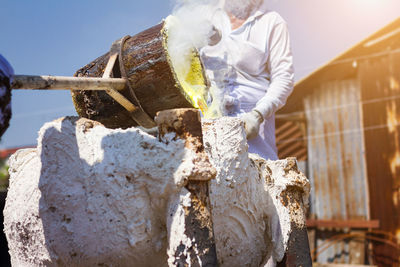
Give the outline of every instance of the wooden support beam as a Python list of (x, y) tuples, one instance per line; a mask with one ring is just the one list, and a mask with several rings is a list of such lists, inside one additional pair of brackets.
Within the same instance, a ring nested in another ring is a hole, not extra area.
[(376, 229), (380, 227), (380, 223), (379, 220), (315, 220), (309, 219), (311, 220), (307, 220), (307, 227), (310, 228), (343, 228), (362, 229)]
[(314, 262), (313, 267), (378, 267), (375, 265), (362, 265), (346, 264), (327, 264), (315, 263)]
[(302, 112), (298, 111), (300, 112), (295, 112), (287, 114), (276, 114), (275, 116), (276, 120), (286, 121), (290, 121), (303, 122), (305, 121), (305, 113), (301, 111)]

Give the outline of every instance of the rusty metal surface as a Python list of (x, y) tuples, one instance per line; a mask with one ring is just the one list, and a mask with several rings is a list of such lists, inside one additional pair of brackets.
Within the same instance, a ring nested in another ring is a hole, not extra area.
[(278, 120), (276, 124), (276, 133), (275, 131), (276, 139), (276, 143), (278, 151), (278, 158), (282, 159), (290, 157), (296, 157), (298, 161), (307, 161), (307, 146), (305, 136), (305, 124), (302, 122), (288, 121), (284, 121)]
[[(360, 63), (360, 77), (362, 92), (362, 101), (368, 103), (363, 105), (364, 123), (365, 128), (364, 132), (366, 147), (366, 155), (370, 187), (370, 192), (371, 218), (380, 220), (382, 229), (389, 232), (399, 237), (400, 229), (400, 110), (400, 54), (397, 53), (383, 57), (366, 60)], [(378, 243), (374, 245), (375, 259), (380, 266), (398, 266), (399, 255), (388, 247)], [(396, 44), (398, 48), (400, 44)]]
[[(311, 218), (322, 220), (369, 220), (367, 179), (365, 169), (363, 138), (359, 105), (360, 98), (357, 80), (331, 82), (324, 84), (311, 95), (307, 96), (304, 100), (307, 123), (308, 143), (308, 153), (309, 159), (308, 164), (309, 176), (312, 188), (311, 199)], [(339, 243), (327, 250), (318, 257), (318, 262), (333, 262), (346, 263), (348, 259), (348, 243)], [(322, 243), (327, 236), (317, 236), (317, 246)]]

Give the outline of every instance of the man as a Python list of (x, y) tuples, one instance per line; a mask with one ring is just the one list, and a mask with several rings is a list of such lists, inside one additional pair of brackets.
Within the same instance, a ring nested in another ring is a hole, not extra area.
[(11, 117), (11, 84), (14, 73), (13, 69), (6, 59), (0, 54), (0, 138), (9, 126), (9, 121)]
[(268, 10), (263, 0), (226, 0), (223, 6), (223, 11), (215, 15), (213, 19), (216, 28), (220, 29), (222, 37), (221, 41), (216, 45), (204, 47), (200, 52), (208, 75), (216, 87), (223, 90), (223, 114), (230, 116), (239, 116), (244, 120), (249, 147), (249, 152), (257, 154), (266, 159), (274, 160), (278, 159), (275, 141), (275, 120), (274, 113), (285, 104), (287, 98), (293, 90), (294, 75), (291, 50), (286, 22), (275, 12)]
[[(219, 88), (219, 92), (213, 94), (219, 98), (223, 95), (222, 99), (217, 99), (222, 105), (222, 114), (230, 116), (240, 116), (244, 122), (249, 146), (249, 152), (257, 154), (266, 159), (274, 160), (278, 159), (275, 141), (275, 120), (274, 113), (285, 104), (287, 98), (293, 90), (294, 78), (293, 62), (286, 22), (275, 12), (268, 10), (264, 0), (225, 0), (222, 10), (214, 15), (213, 23), (221, 32), (221, 41), (217, 44), (204, 47), (201, 51), (202, 60), (212, 84), (211, 88)], [(272, 231), (272, 240), (279, 240), (280, 231), (279, 224), (275, 224), (277, 228)], [(269, 267), (277, 265), (272, 256), (264, 266)]]

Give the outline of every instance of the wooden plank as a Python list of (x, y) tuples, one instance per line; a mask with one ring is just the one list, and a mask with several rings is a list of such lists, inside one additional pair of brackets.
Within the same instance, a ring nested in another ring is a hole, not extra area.
[(316, 241), (316, 234), (317, 230), (315, 229), (308, 229), (307, 232), (308, 232), (308, 236), (310, 249), (311, 252), (314, 252), (314, 255), (311, 255), (312, 258), (315, 258)]
[(327, 264), (315, 263), (314, 262), (313, 267), (379, 267), (375, 265), (362, 265), (346, 264)]
[(344, 228), (363, 229), (367, 229), (369, 228), (376, 229), (380, 227), (380, 223), (379, 220), (314, 220), (310, 219), (308, 220), (307, 221), (307, 227), (310, 228)]
[[(349, 259), (349, 263), (352, 264), (364, 264), (365, 262), (365, 253), (366, 247), (365, 240), (353, 239), (349, 241), (349, 252), (350, 250)], [(351, 231), (350, 234), (358, 234), (365, 237), (365, 232), (363, 231)]]
[[(397, 97), (400, 93), (400, 87), (398, 86), (400, 79), (400, 54), (395, 54), (385, 57), (371, 59), (360, 63), (360, 72), (359, 77), (362, 89), (363, 113), (363, 118), (365, 142), (365, 155), (367, 162), (367, 166), (370, 200), (369, 198), (371, 218), (380, 220), (381, 224), (381, 230), (397, 235), (400, 224), (400, 207), (398, 204), (400, 199), (400, 195), (397, 190), (400, 186), (399, 178), (400, 174), (400, 169), (396, 163), (396, 156), (400, 150), (400, 126), (396, 126), (400, 113), (400, 99)], [(398, 251), (384, 243), (374, 242), (373, 247), (373, 255), (379, 255), (374, 258), (375, 263), (381, 266), (398, 266), (399, 262)]]

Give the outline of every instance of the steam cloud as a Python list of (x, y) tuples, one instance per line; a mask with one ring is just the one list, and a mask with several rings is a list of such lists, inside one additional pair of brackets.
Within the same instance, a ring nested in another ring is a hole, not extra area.
[[(207, 46), (215, 33), (215, 29), (212, 22), (214, 16), (218, 9), (222, 7), (222, 0), (175, 0), (172, 16), (168, 18), (169, 31), (168, 40), (168, 49), (175, 71), (185, 77), (190, 69), (191, 59), (191, 55), (194, 48), (200, 51), (203, 47)], [(222, 95), (220, 88), (215, 87), (215, 82), (212, 82), (208, 93), (209, 95), (208, 103), (209, 109), (209, 114), (202, 114), (208, 117), (221, 117), (221, 112), (210, 111), (219, 109), (221, 102), (216, 100)], [(214, 77), (208, 76), (209, 80), (213, 80)]]
[[(168, 39), (168, 48), (175, 70), (185, 76), (190, 69), (190, 56), (194, 47), (199, 51), (204, 47), (210, 44), (215, 33), (214, 16), (219, 16), (221, 9), (232, 14), (238, 18), (247, 18), (254, 8), (262, 4), (266, 0), (175, 0), (175, 5), (173, 10), (173, 14), (169, 18), (170, 29)], [(205, 117), (213, 118), (219, 117), (228, 113), (223, 109), (226, 93), (225, 82), (229, 72), (228, 67), (226, 63), (229, 59), (230, 55), (223, 55), (225, 62), (219, 62), (223, 64), (213, 63), (213, 73), (208, 76), (211, 81), (211, 87), (209, 90), (209, 110)], [(222, 42), (228, 33), (222, 28), (216, 27), (220, 31)]]
[(219, 0), (177, 0), (173, 12), (173, 16), (171, 28), (168, 39), (169, 47), (168, 47), (171, 58), (174, 62), (174, 65), (182, 67), (183, 69), (178, 71), (184, 71), (189, 69), (187, 59), (194, 47), (198, 50), (207, 45), (209, 40), (213, 33), (213, 26), (211, 22), (212, 14), (217, 10), (218, 6)]

